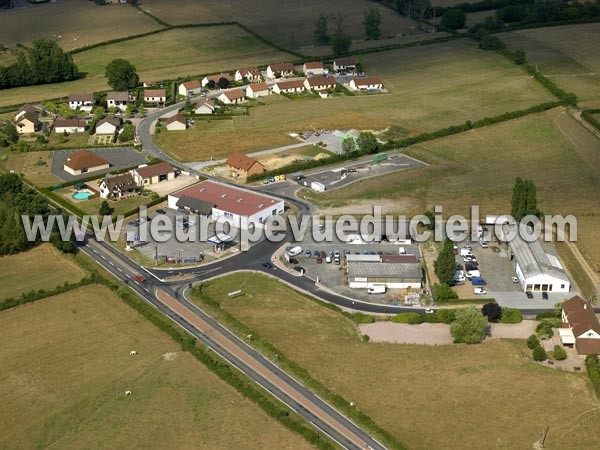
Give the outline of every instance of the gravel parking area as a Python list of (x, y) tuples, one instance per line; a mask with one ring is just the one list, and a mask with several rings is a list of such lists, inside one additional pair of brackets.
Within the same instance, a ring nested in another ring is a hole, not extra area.
[(369, 324), (360, 324), (359, 328), (362, 335), (368, 335), (371, 342), (379, 342), (403, 344), (436, 345), (448, 345), (454, 343), (449, 328), (448, 324), (434, 323), (425, 323), (416, 325), (404, 324), (400, 324), (382, 321)]

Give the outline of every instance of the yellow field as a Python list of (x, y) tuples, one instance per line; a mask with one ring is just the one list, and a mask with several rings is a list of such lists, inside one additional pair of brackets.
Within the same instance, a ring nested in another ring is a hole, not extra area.
[[(284, 285), (266, 277), (248, 273), (230, 276), (204, 284), (203, 291), (220, 303), (222, 308), (244, 323), (289, 358), (304, 367), (312, 376), (334, 393), (356, 403), (358, 407), (410, 449), (528, 449), (539, 438), (544, 425), (551, 427), (545, 448), (597, 448), (600, 443), (600, 432), (596, 424), (600, 417), (599, 403), (592, 392), (586, 375), (563, 372), (543, 367), (526, 359), (527, 352), (522, 341), (492, 341), (479, 345), (428, 346), (361, 343), (354, 324), (342, 316), (308, 300)], [(244, 295), (230, 300), (226, 294), (233, 289), (242, 289)]]
[(10, 297), (17, 297), (25, 292), (36, 291), (40, 289), (49, 290), (68, 282), (73, 283), (77, 282), (85, 276), (85, 272), (73, 261), (72, 256), (63, 254), (57, 250), (50, 244), (45, 243), (28, 251), (14, 255), (0, 257), (0, 266), (2, 270), (0, 274), (0, 301)]
[[(310, 448), (300, 437), (288, 431), (214, 375), (187, 353), (182, 353), (171, 339), (159, 331), (104, 287), (94, 285), (0, 313), (0, 331), (3, 341), (12, 343), (2, 346), (0, 372), (3, 382), (0, 387), (0, 415), (3, 425), (0, 447), (4, 449), (41, 448), (138, 448), (153, 449), (176, 448), (197, 448), (306, 449)], [(139, 354), (135, 357), (128, 354), (135, 349)], [(126, 389), (134, 393), (130, 396), (124, 396)]]

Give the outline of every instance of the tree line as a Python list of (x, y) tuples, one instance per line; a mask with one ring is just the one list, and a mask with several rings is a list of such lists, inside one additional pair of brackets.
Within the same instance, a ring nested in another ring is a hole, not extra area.
[(33, 42), (31, 48), (23, 47), (17, 50), (16, 60), (13, 64), (6, 66), (0, 66), (0, 89), (4, 89), (24, 86), (54, 83), (73, 80), (79, 78), (80, 74), (70, 55), (64, 52), (54, 41), (46, 39), (39, 39)]

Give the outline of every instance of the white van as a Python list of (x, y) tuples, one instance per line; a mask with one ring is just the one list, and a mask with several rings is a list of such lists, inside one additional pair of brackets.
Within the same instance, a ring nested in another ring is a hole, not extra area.
[(469, 279), (471, 279), (475, 277), (481, 277), (480, 271), (478, 270), (470, 270), (472, 271), (468, 271), (466, 277)]
[(288, 251), (288, 255), (292, 257), (300, 255), (302, 252), (302, 247), (298, 246), (296, 246)]
[(466, 248), (464, 247), (460, 249), (460, 256), (462, 257), (469, 256), (473, 256), (472, 249)]
[(477, 288), (474, 288), (474, 294), (477, 295), (486, 295), (487, 293), (487, 291), (483, 288), (479, 287), (475, 287)]
[(386, 290), (386, 287), (384, 286), (374, 286), (367, 288), (367, 293), (370, 294), (385, 294)]

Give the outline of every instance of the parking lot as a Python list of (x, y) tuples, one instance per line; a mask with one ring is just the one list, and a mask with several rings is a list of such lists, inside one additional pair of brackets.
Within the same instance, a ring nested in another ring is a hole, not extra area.
[(130, 147), (126, 148), (87, 149), (86, 150), (99, 156), (106, 160), (110, 163), (110, 168), (108, 169), (91, 173), (85, 173), (81, 175), (72, 175), (63, 170), (64, 163), (71, 154), (81, 150), (63, 150), (54, 152), (51, 167), (52, 174), (66, 182), (84, 178), (88, 178), (92, 175), (105, 173), (146, 163), (146, 155)]
[(382, 175), (410, 168), (422, 167), (426, 164), (402, 154), (388, 154), (388, 158), (380, 162), (374, 162), (372, 157), (355, 162), (337, 165), (324, 170), (309, 172), (305, 173), (305, 178), (298, 181), (299, 185), (310, 187), (312, 182), (317, 182), (321, 183), (325, 186), (325, 190), (330, 190), (340, 188), (346, 186), (351, 183), (364, 179)]

